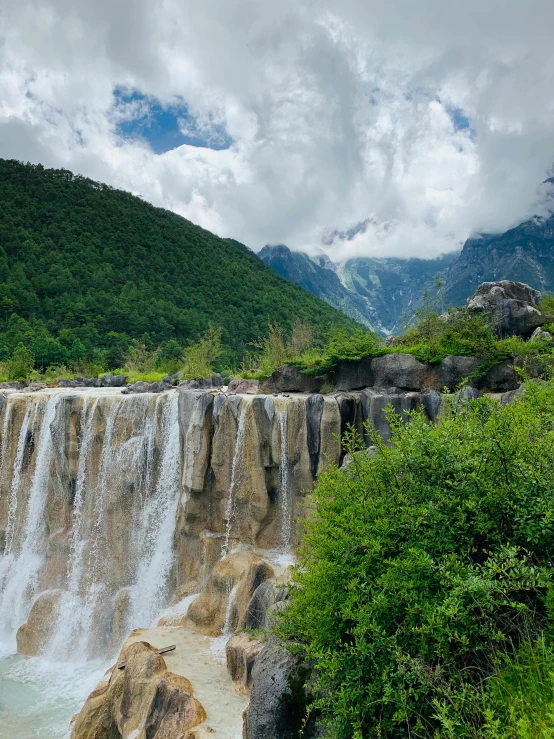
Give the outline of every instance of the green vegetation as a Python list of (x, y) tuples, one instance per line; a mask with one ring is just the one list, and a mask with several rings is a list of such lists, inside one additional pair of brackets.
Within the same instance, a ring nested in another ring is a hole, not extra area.
[(465, 404), (452, 404), (438, 425), (429, 424), (422, 413), (414, 413), (409, 425), (392, 416), (393, 444), (386, 447), (372, 429), (367, 429), (378, 451), (374, 459), (367, 455), (353, 431), (346, 442), (353, 459), (347, 470), (330, 468), (321, 475), (314, 493), (314, 514), (307, 523), (289, 607), (280, 621), (279, 632), (293, 650), (300, 652), (311, 669), (312, 711), (323, 722), (323, 736), (333, 739), (528, 739), (554, 736), (554, 655), (552, 648), (554, 576), (554, 381), (525, 383), (525, 392), (507, 407), (487, 397)]
[(14, 362), (2, 373), (21, 376), (26, 363), (14, 355), (20, 344), (34, 355), (34, 368), (41, 373), (55, 366), (81, 372), (84, 366), (96, 365), (105, 371), (146, 361), (145, 353), (154, 364), (145, 371), (163, 373), (183, 366), (182, 355), (191, 342), (197, 342), (213, 326), (220, 330), (221, 348), (216, 361), (218, 369), (238, 367), (248, 346), (266, 332), (269, 320), (290, 331), (297, 317), (311, 326), (319, 339), (332, 327), (354, 328), (354, 322), (264, 265), (252, 252), (238, 242), (219, 238), (171, 212), (154, 207), (132, 195), (62, 170), (51, 170), (15, 161), (0, 160), (0, 362)]

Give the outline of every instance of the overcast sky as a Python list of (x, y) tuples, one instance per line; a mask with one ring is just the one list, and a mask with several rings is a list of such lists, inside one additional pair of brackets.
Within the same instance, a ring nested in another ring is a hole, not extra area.
[(457, 248), (470, 233), (505, 230), (531, 215), (545, 213), (546, 189), (537, 186), (551, 174), (554, 161), (554, 0), (547, 0), (245, 0), (0, 0), (0, 155), (69, 169), (136, 193), (155, 204), (162, 205), (223, 236), (232, 236), (258, 251), (265, 243), (285, 243), (295, 249), (317, 250), (321, 243), (336, 261), (355, 254), (429, 257)]

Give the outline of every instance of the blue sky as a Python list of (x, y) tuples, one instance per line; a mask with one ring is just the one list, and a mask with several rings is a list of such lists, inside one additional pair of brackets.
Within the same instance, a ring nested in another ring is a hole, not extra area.
[(195, 118), (190, 113), (184, 101), (164, 107), (157, 98), (149, 97), (138, 91), (117, 88), (114, 90), (115, 108), (120, 118), (116, 128), (118, 135), (125, 139), (141, 138), (147, 142), (154, 153), (161, 154), (185, 144), (192, 146), (220, 150), (228, 148), (233, 143), (224, 128), (220, 125), (209, 122), (208, 126), (200, 126)]

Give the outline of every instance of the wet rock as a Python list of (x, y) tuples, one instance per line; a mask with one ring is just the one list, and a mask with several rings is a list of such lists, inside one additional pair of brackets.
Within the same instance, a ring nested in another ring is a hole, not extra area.
[(237, 378), (231, 381), (228, 387), (228, 391), (240, 394), (258, 394), (260, 391), (260, 383), (258, 380)]
[(389, 354), (373, 359), (371, 364), (373, 380), (371, 384), (373, 387), (384, 388), (394, 387), (400, 390), (415, 391), (420, 390), (423, 384), (426, 370), (426, 365), (418, 361), (413, 355), (409, 354), (397, 353), (399, 354)]
[(243, 617), (239, 625), (241, 629), (248, 630), (258, 630), (268, 628), (268, 618), (270, 610), (276, 603), (287, 599), (289, 591), (288, 587), (278, 586), (268, 580), (258, 586), (254, 592), (247, 607)]
[(519, 335), (526, 337), (530, 336), (536, 328), (543, 324), (543, 318), (540, 312), (540, 292), (523, 283), (505, 280), (494, 282), (486, 282), (481, 284), (474, 295), (469, 298), (466, 304), (469, 310), (486, 314), (490, 316), (497, 334), (502, 336)]
[(59, 611), (61, 590), (53, 589), (42, 592), (33, 603), (27, 622), (18, 629), (17, 636), (17, 653), (27, 656), (37, 656), (48, 643), (53, 633)]
[(267, 563), (261, 560), (257, 559), (250, 563), (249, 567), (240, 580), (231, 609), (231, 615), (230, 624), (233, 631), (244, 628), (244, 623), (245, 615), (252, 597), (254, 593), (260, 585), (274, 576), (273, 568)]
[(192, 686), (186, 678), (168, 671), (163, 657), (157, 654), (155, 648), (146, 642), (135, 642), (122, 651), (118, 663), (125, 662), (125, 669), (112, 668), (109, 675), (96, 687), (75, 719), (71, 739), (128, 739), (132, 736), (153, 739), (173, 739), (205, 721), (206, 715), (204, 709), (194, 696)]
[(116, 375), (109, 373), (100, 378), (102, 387), (121, 387), (125, 386), (126, 382), (124, 375)]
[(319, 460), (321, 438), (320, 433), (321, 423), (325, 401), (323, 396), (319, 394), (312, 394), (305, 400), (306, 409), (307, 443), (312, 474), (315, 478)]
[(197, 379), (180, 381), (178, 384), (180, 388), (194, 390), (204, 390), (223, 386), (223, 377), (219, 374), (215, 374), (208, 378), (201, 378)]
[(305, 713), (306, 699), (304, 688), (306, 674), (298, 659), (276, 644), (267, 643), (255, 660), (252, 671), (250, 704), (244, 713), (244, 722), (243, 735), (245, 739), (290, 739), (299, 736)]
[(247, 633), (242, 632), (233, 635), (226, 645), (226, 660), (228, 673), (233, 683), (233, 688), (236, 693), (240, 695), (247, 695), (250, 691), (252, 680), (252, 672), (256, 659), (264, 648), (264, 644)]
[(432, 423), (436, 423), (439, 416), (441, 405), (441, 394), (435, 390), (430, 390), (423, 393), (421, 397), (421, 401), (427, 416)]
[(236, 586), (252, 564), (261, 561), (246, 552), (238, 552), (219, 561), (214, 567), (201, 594), (190, 604), (183, 625), (187, 625), (208, 636), (219, 636), (223, 631), (226, 624), (227, 607), (232, 590)]

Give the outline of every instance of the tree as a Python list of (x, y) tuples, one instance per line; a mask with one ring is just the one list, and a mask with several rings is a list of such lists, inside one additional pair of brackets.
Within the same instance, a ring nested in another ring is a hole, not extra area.
[(21, 343), (15, 349), (12, 357), (8, 363), (8, 378), (11, 380), (19, 380), (26, 379), (33, 368), (35, 359), (33, 353)]

